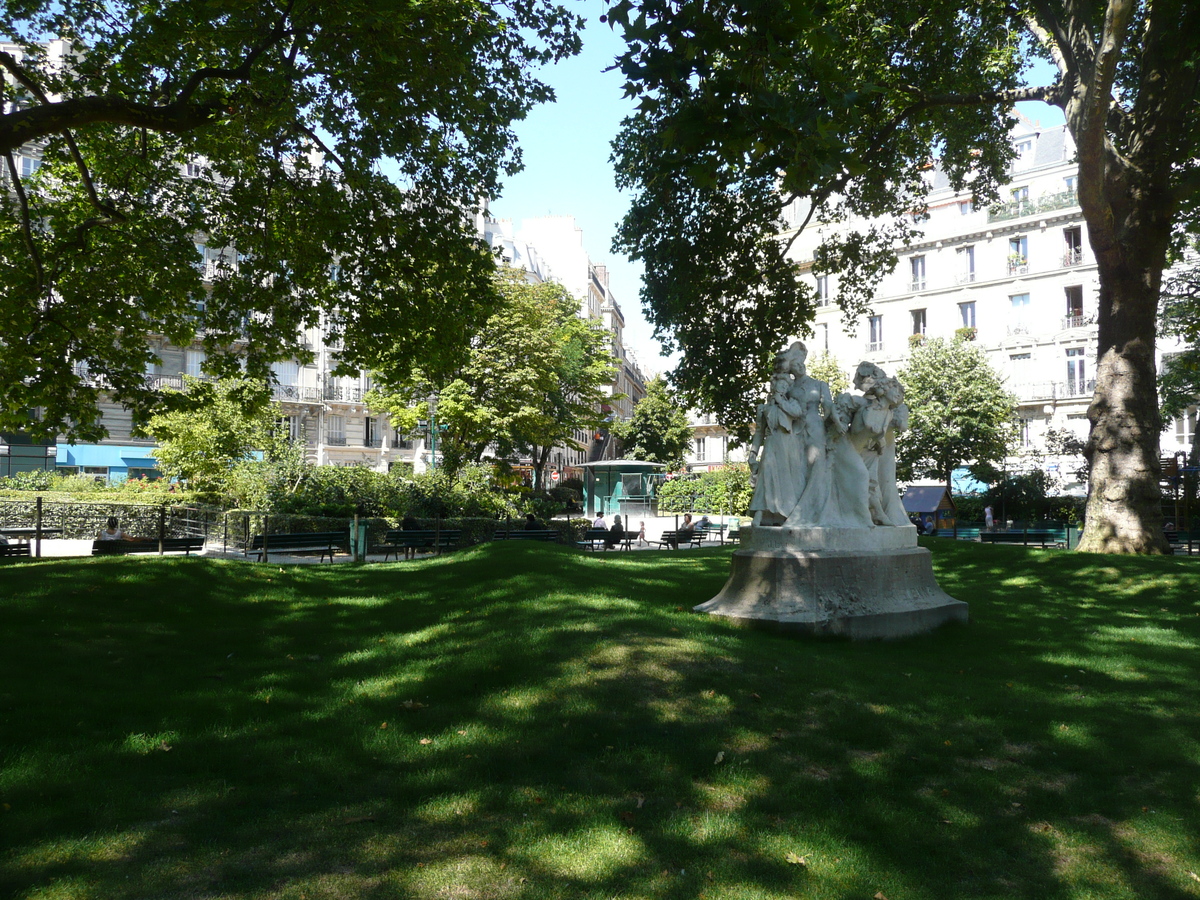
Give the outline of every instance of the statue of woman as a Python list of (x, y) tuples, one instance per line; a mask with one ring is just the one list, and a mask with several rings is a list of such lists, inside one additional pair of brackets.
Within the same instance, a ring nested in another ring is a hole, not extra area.
[(827, 383), (807, 375), (806, 364), (807, 350), (802, 342), (797, 341), (785, 352), (790, 370), (794, 378), (788, 397), (800, 405), (801, 413), (794, 433), (799, 446), (803, 479), (799, 500), (788, 516), (786, 523), (789, 527), (822, 524), (831, 493), (831, 475), (826, 453), (827, 443), (826, 426), (836, 433), (844, 433), (845, 427), (835, 413), (833, 399)]
[(785, 354), (777, 354), (768, 399), (758, 407), (755, 434), (749, 453), (749, 466), (756, 479), (750, 506), (754, 525), (781, 525), (796, 505), (804, 485), (800, 445), (794, 433), (796, 421), (802, 414), (801, 406), (789, 396), (793, 381)]
[(907, 426), (907, 407), (903, 405), (903, 390), (899, 383), (873, 364), (865, 361), (858, 366), (854, 382), (856, 388), (862, 392), (850, 429), (851, 441), (861, 456), (869, 476), (868, 500), (871, 519), (877, 525), (909, 525), (899, 497), (895, 479), (895, 433)]
[(827, 527), (870, 528), (874, 524), (869, 509), (870, 477), (864, 459), (848, 434), (862, 399), (843, 392), (834, 401), (835, 414), (842, 426), (841, 431), (830, 430), (827, 452), (831, 484), (830, 497), (820, 524)]

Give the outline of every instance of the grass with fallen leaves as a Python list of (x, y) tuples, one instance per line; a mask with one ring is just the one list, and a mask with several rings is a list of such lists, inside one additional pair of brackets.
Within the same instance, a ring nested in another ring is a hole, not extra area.
[(1200, 894), (1200, 567), (1185, 559), (1123, 559), (930, 540), (941, 586), (971, 604), (972, 623), (893, 644), (816, 641), (739, 628), (689, 611), (723, 585), (730, 550), (585, 555), (549, 546), (495, 544), (417, 563), (289, 567), (200, 559), (114, 558), (5, 564), (0, 572), (0, 896), (31, 900), (366, 898), (636, 898), (938, 900), (966, 898), (1181, 898)]

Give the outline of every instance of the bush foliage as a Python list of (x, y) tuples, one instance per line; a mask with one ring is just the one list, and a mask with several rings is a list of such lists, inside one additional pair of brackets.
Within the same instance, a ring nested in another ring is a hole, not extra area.
[(686, 512), (725, 515), (746, 515), (752, 493), (749, 469), (745, 464), (730, 464), (718, 470), (677, 478), (664, 482), (658, 491), (659, 511), (663, 513)]

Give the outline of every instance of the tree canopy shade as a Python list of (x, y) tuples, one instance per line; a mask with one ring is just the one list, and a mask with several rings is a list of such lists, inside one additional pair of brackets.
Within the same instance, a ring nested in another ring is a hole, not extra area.
[(646, 394), (635, 406), (629, 419), (614, 423), (612, 432), (623, 444), (625, 456), (632, 459), (664, 463), (674, 468), (682, 467), (692, 436), (685, 405), (681, 405), (680, 399), (669, 387), (664, 377), (658, 374), (646, 386)]
[(933, 337), (914, 349), (906, 366), (896, 374), (905, 388), (905, 401), (909, 408), (909, 426), (897, 439), (898, 468), (908, 477), (937, 478), (951, 488), (954, 469), (969, 463), (977, 465), (1003, 462), (1015, 438), (1016, 398), (1006, 390), (1002, 377), (992, 368), (985, 353), (975, 344), (957, 339), (949, 341)]
[[(448, 372), (496, 304), (492, 262), (471, 221), (479, 205), (520, 162), (510, 124), (553, 93), (533, 76), (536, 66), (577, 52), (579, 21), (549, 0), (410, 2), (287, 0), (164, 0), (94, 4), (28, 0), (0, 7), (0, 156), (6, 174), (0, 202), (0, 426), (92, 440), (105, 433), (95, 408), (101, 390), (142, 419), (168, 399), (149, 391), (143, 374), (155, 360), (148, 333), (182, 346), (202, 339), (210, 375), (244, 372), (265, 383), (271, 361), (300, 353), (299, 330), (322, 326), (341, 342), (343, 368), (370, 367), (401, 378), (418, 359), (426, 372)], [(18, 165), (18, 154), (42, 160), (36, 173)], [(72, 368), (87, 367), (90, 379), (76, 379)]]
[(601, 405), (606, 398), (603, 388), (614, 381), (610, 337), (596, 321), (579, 318), (579, 302), (557, 283), (529, 284), (521, 271), (505, 268), (494, 275), (503, 303), (481, 328), (459, 367), (442, 379), (420, 370), (401, 382), (389, 382), (367, 395), (370, 408), (387, 411), (397, 429), (411, 431), (430, 413), (428, 398), (436, 393), (436, 422), (445, 428), (438, 437), (443, 465), (452, 475), (468, 463), (480, 461), (490, 446), (503, 458), (524, 450), (532, 455), (538, 486), (552, 447), (573, 444), (577, 431), (591, 431), (605, 420)]
[[(1159, 411), (1154, 388), (1155, 322), (1159, 284), (1173, 236), (1195, 220), (1200, 182), (1200, 116), (1196, 115), (1200, 52), (1200, 3), (1135, 0), (1039, 0), (1023, 5), (957, 0), (902, 4), (886, 0), (760, 3), (749, 0), (615, 0), (609, 10), (630, 43), (619, 63), (640, 106), (614, 144), (618, 178), (636, 196), (616, 243), (647, 264), (643, 300), (659, 333), (684, 353), (675, 381), (725, 420), (743, 421), (775, 349), (808, 326), (815, 298), (800, 265), (788, 257), (789, 241), (810, 222), (841, 223), (828, 231), (811, 264), (817, 273), (842, 272), (837, 302), (851, 323), (865, 311), (880, 276), (895, 266), (894, 250), (920, 217), (933, 152), (956, 189), (969, 186), (980, 201), (992, 201), (1012, 153), (1007, 137), (1013, 101), (1039, 98), (1062, 108), (1079, 152), (1079, 198), (1100, 273), (1098, 373), (1088, 449), (1092, 475), (1082, 550), (1121, 552), (1164, 552), (1158, 496)], [(1058, 66), (1054, 84), (1022, 88), (1022, 71), (1030, 48)], [(798, 200), (800, 212), (796, 233), (784, 226), (783, 207)]]

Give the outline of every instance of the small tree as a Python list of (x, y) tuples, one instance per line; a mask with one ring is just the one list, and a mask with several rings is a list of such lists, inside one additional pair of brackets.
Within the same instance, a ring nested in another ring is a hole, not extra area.
[(835, 397), (840, 393), (850, 390), (850, 380), (846, 370), (837, 359), (826, 349), (807, 362), (807, 370), (809, 375), (827, 383), (831, 392)]
[(615, 424), (612, 431), (625, 447), (625, 455), (633, 459), (664, 463), (674, 468), (682, 466), (685, 453), (693, 436), (684, 407), (668, 386), (663, 376), (658, 375), (647, 384), (647, 395), (635, 406), (630, 419)]
[(152, 453), (165, 475), (188, 480), (193, 486), (208, 489), (218, 488), (238, 463), (253, 458), (256, 450), (269, 452), (280, 439), (276, 434), (276, 424), (282, 412), (277, 403), (263, 407), (258, 405), (259, 386), (242, 379), (228, 379), (212, 382), (185, 376), (183, 407), (152, 416), (145, 430), (160, 444)]
[(910, 409), (909, 426), (898, 438), (898, 462), (903, 473), (940, 479), (950, 486), (953, 470), (966, 463), (998, 462), (1006, 456), (1015, 438), (1016, 398), (1005, 389), (1002, 377), (991, 367), (983, 351), (973, 344), (957, 339), (949, 342), (935, 337), (914, 350), (898, 377), (905, 388), (905, 401)]
[(448, 379), (437, 379), (422, 370), (403, 382), (386, 383), (366, 396), (370, 408), (387, 412), (398, 429), (411, 432), (430, 411), (429, 397), (436, 392), (439, 447), (444, 468), (452, 475), (469, 463), (479, 462), (488, 448), (494, 446), (502, 457), (529, 450), (540, 473), (553, 447), (573, 440), (574, 432), (596, 428), (603, 420), (601, 387), (612, 383), (613, 358), (608, 351), (608, 336), (598, 324), (578, 317), (578, 301), (558, 283), (528, 284), (522, 272), (506, 268), (494, 276), (503, 303), (477, 334), (471, 349)]

